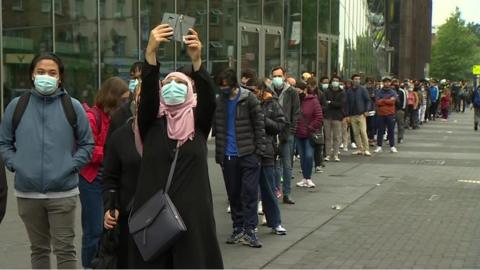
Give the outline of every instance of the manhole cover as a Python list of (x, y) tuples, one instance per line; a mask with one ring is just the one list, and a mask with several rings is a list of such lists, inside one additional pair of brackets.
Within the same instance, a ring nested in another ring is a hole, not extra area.
[(412, 163), (418, 165), (423, 165), (438, 166), (442, 166), (446, 164), (446, 161), (444, 160), (433, 160), (425, 159), (423, 160), (413, 160)]

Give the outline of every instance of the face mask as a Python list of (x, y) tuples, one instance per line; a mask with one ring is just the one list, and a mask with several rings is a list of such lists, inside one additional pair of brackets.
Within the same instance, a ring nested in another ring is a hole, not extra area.
[(173, 81), (169, 83), (165, 84), (162, 88), (162, 96), (164, 100), (165, 104), (170, 106), (177, 105), (184, 103), (186, 99), (186, 95), (188, 90), (187, 85)]
[(133, 92), (138, 84), (139, 83), (137, 79), (133, 80), (134, 79), (130, 80), (129, 84), (129, 88), (130, 92)]
[(275, 77), (272, 79), (272, 83), (275, 88), (280, 88), (283, 84), (284, 82), (282, 77)]
[(222, 92), (224, 96), (228, 97), (230, 96), (232, 92), (232, 88), (230, 87), (221, 87), (221, 92)]
[(328, 84), (323, 84), (321, 85), (323, 90), (329, 89), (328, 88), (329, 85)]
[(344, 85), (340, 85), (339, 88), (343, 90), (344, 89)]
[(35, 87), (35, 88), (40, 94), (45, 95), (50, 95), (54, 93), (56, 91), (58, 79), (54, 77), (47, 75), (35, 75), (34, 83)]
[(331, 85), (332, 85), (333, 88), (339, 88), (340, 85), (339, 82), (335, 81), (333, 81)]

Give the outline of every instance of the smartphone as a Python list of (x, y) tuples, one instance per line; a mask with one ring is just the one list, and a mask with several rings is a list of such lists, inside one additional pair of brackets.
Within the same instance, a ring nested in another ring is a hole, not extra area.
[(175, 31), (174, 32), (173, 36), (168, 39), (174, 39), (175, 41), (182, 42), (184, 41), (183, 37), (188, 34), (188, 30), (189, 28), (193, 28), (195, 23), (195, 18), (181, 14), (168, 13), (164, 13), (161, 24), (169, 24), (171, 28)]

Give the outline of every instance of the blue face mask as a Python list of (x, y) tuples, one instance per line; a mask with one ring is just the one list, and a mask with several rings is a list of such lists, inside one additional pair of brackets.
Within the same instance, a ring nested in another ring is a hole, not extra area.
[(282, 77), (275, 77), (272, 79), (272, 83), (275, 88), (279, 88), (283, 85), (284, 81)]
[(138, 84), (139, 83), (137, 79), (133, 80), (133, 79), (129, 81), (129, 88), (130, 92), (134, 92), (134, 91)]
[(162, 96), (164, 101), (166, 105), (172, 106), (181, 104), (185, 102), (188, 89), (187, 85), (173, 81), (172, 81), (162, 86)]
[(58, 79), (54, 77), (47, 75), (35, 75), (34, 82), (35, 88), (40, 94), (45, 95), (50, 95), (52, 94), (56, 91), (57, 87)]
[(224, 95), (224, 96), (229, 97), (232, 92), (232, 88), (230, 87), (224, 87), (222, 88), (221, 89), (221, 90)]

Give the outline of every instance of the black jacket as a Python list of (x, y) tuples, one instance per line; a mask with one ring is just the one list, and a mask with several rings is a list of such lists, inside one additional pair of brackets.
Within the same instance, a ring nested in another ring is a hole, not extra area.
[(275, 89), (274, 90), (277, 95), (279, 99), (279, 103), (282, 107), (287, 124), (287, 126), (282, 133), (279, 134), (279, 138), (280, 142), (286, 141), (287, 137), (296, 133), (296, 124), (300, 116), (300, 100), (299, 96), (296, 91), (293, 87), (285, 83), (282, 89), (279, 90)]
[(7, 195), (8, 190), (6, 178), (5, 166), (2, 158), (0, 158), (0, 223), (1, 223), (4, 217), (6, 211)]
[[(340, 89), (336, 90), (328, 89), (325, 93), (325, 98), (324, 98), (327, 104), (325, 107), (324, 112), (324, 119), (342, 121), (345, 116), (344, 109), (345, 99), (346, 99), (344, 91)], [(330, 101), (330, 103), (327, 102)]]
[[(190, 76), (196, 84), (197, 106), (194, 111), (195, 123), (195, 135), (193, 139), (186, 142), (179, 148), (178, 158), (169, 192), (170, 198), (176, 207), (186, 226), (187, 230), (170, 249), (153, 260), (145, 263), (137, 250), (133, 256), (138, 260), (132, 260), (128, 268), (145, 269), (180, 268), (184, 269), (201, 268), (223, 268), (223, 263), (217, 237), (213, 208), (213, 203), (208, 170), (207, 151), (207, 138), (209, 134), (215, 108), (215, 84), (203, 65), (198, 71), (192, 72)], [(134, 213), (138, 209), (156, 193), (165, 187), (177, 142), (169, 138), (167, 130), (168, 125), (166, 117), (158, 118), (159, 102), (159, 63), (155, 66), (144, 63), (142, 70), (142, 88), (138, 113), (139, 130), (143, 141), (143, 152), (137, 186), (134, 197), (133, 209)]]
[[(260, 157), (264, 156), (265, 148), (265, 126), (264, 115), (261, 109), (259, 101), (254, 94), (250, 91), (240, 87), (240, 96), (237, 103), (235, 125), (237, 151), (239, 156), (240, 157), (252, 154), (256, 154)], [(216, 158), (217, 163), (222, 164), (225, 156), (227, 125), (227, 98), (223, 95), (218, 95), (216, 102), (216, 107), (214, 125), (215, 130)]]
[(368, 111), (369, 106), (371, 101), (367, 91), (363, 86), (359, 86), (356, 88), (351, 88), (347, 90), (346, 95), (346, 104), (345, 111), (347, 116), (353, 116), (362, 114)]
[(264, 155), (262, 159), (262, 166), (273, 166), (278, 150), (278, 144), (277, 135), (282, 132), (283, 132), (286, 126), (286, 122), (283, 110), (278, 102), (278, 98), (274, 96), (274, 97), (262, 101), (261, 105), (265, 118), (266, 146)]

